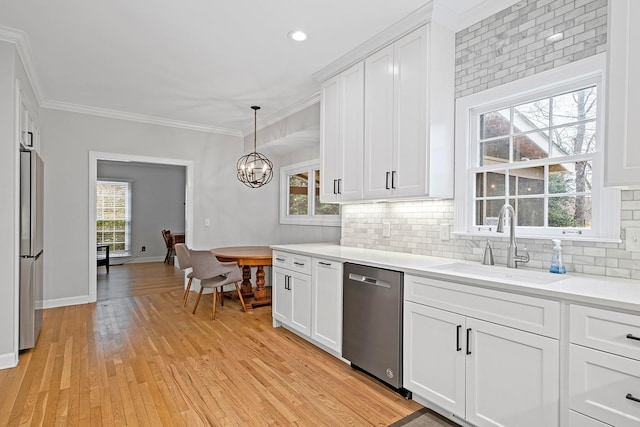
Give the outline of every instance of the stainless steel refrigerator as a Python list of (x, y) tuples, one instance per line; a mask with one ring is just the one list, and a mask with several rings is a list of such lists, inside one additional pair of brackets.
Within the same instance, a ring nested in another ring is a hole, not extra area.
[(19, 328), (19, 346), (20, 350), (34, 347), (39, 334), (42, 322), (43, 298), (43, 205), (44, 163), (36, 151), (20, 151), (20, 251)]

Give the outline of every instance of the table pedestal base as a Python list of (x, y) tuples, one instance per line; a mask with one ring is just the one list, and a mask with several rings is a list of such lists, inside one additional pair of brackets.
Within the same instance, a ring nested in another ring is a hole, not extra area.
[(252, 289), (251, 276), (251, 267), (246, 265), (242, 267), (243, 279), (241, 286), (241, 291), (243, 298), (253, 298), (253, 300), (245, 304), (248, 306), (255, 307), (257, 306), (268, 305), (272, 303), (271, 297), (268, 293), (265, 287), (265, 274), (263, 266), (257, 266), (256, 277), (256, 288)]

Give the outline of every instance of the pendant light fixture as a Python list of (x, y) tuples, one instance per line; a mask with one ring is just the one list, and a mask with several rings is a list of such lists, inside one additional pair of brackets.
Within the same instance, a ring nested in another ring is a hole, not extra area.
[(241, 157), (237, 163), (237, 179), (250, 188), (259, 188), (271, 181), (273, 174), (273, 164), (266, 156), (256, 151), (257, 125), (257, 110), (261, 108), (258, 106), (250, 106), (254, 111), (254, 151)]

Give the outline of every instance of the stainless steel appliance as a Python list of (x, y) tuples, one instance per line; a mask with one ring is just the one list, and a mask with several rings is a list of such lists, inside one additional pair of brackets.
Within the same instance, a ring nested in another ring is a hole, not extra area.
[(19, 278), (20, 282), (19, 297), (20, 302), (19, 323), (19, 350), (35, 347), (42, 323), (43, 279), (43, 204), (44, 164), (37, 152), (29, 150), (20, 151), (20, 265)]
[(351, 362), (351, 366), (368, 373), (384, 382), (406, 397), (410, 397), (410, 392), (402, 388), (402, 337), (403, 293), (403, 272), (394, 271), (349, 263), (345, 263), (343, 279), (343, 331), (342, 356)]

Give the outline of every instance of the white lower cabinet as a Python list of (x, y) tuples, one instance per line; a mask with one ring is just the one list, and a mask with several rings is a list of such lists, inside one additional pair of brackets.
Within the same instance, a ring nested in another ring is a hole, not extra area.
[(578, 305), (571, 305), (570, 310), (570, 338), (571, 342), (569, 350), (569, 406), (571, 410), (610, 425), (623, 427), (640, 425), (640, 316), (597, 308)]
[(284, 325), (293, 330), (303, 337), (337, 356), (341, 355), (342, 335), (342, 278), (343, 266), (341, 262), (278, 251), (273, 251), (272, 284), (272, 316), (274, 321), (273, 326), (279, 326)]
[(287, 325), (308, 337), (311, 333), (311, 276), (309, 275), (286, 269), (279, 267), (273, 267), (273, 312), (272, 314), (273, 318)]
[[(457, 303), (461, 313), (447, 311), (412, 301), (404, 301), (404, 371), (403, 386), (418, 396), (477, 426), (553, 427), (559, 425), (559, 340), (467, 316), (471, 312), (478, 312), (471, 298), (461, 305), (462, 296), (470, 297), (466, 286), (449, 282), (450, 303)], [(428, 280), (405, 275), (405, 294), (427, 295), (428, 291)], [(504, 302), (509, 299), (509, 293), (500, 293)], [(491, 314), (498, 317), (503, 313), (498, 309)], [(510, 316), (516, 316), (517, 312), (510, 311)], [(441, 282), (432, 290), (439, 289)]]
[(342, 335), (342, 283), (343, 265), (339, 262), (313, 258), (312, 263), (312, 323), (311, 338), (339, 354), (341, 353)]

